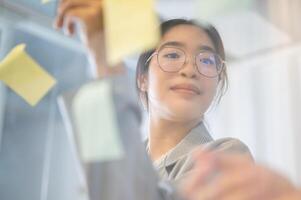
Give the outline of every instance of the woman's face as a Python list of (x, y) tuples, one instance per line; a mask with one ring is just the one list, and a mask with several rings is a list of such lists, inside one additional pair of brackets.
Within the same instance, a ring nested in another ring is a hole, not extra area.
[(186, 121), (199, 120), (209, 107), (215, 95), (218, 83), (218, 77), (213, 78), (209, 78), (199, 73), (195, 65), (195, 56), (203, 49), (209, 48), (214, 49), (213, 44), (208, 35), (204, 31), (197, 27), (192, 25), (179, 25), (170, 29), (162, 38), (158, 47), (158, 49), (164, 47), (179, 48), (185, 52), (186, 56), (186, 61), (181, 69), (177, 72), (164, 72), (159, 66), (157, 56), (153, 56), (150, 61), (148, 74), (142, 81), (148, 96), (148, 108), (151, 115), (155, 115), (168, 120), (179, 121)]

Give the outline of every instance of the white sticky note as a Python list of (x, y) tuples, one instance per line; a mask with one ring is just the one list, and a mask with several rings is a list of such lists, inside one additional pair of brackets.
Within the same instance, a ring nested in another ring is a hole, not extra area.
[(110, 83), (104, 80), (100, 81), (96, 81), (83, 86), (75, 96), (72, 105), (72, 109), (74, 114), (75, 124), (77, 128), (78, 139), (80, 155), (85, 162), (103, 161), (121, 159), (124, 155), (123, 147), (121, 142), (117, 120), (113, 102), (111, 87)]

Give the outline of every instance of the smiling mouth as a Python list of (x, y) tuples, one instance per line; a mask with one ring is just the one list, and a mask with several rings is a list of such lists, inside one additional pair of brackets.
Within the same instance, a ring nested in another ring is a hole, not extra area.
[(197, 95), (197, 93), (195, 91), (187, 89), (171, 89), (174, 91), (182, 93), (189, 94)]
[(192, 85), (177, 85), (172, 87), (171, 86), (171, 90), (182, 93), (189, 94), (200, 95), (200, 90), (196, 87)]

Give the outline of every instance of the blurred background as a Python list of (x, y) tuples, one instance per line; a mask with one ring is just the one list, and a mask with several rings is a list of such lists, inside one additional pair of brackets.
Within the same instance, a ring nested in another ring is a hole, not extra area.
[[(228, 91), (220, 103), (211, 109), (207, 114), (207, 124), (214, 138), (225, 137), (235, 137), (240, 139), (248, 145), (256, 161), (267, 165), (279, 171), (289, 177), (295, 183), (301, 186), (301, 120), (301, 9), (301, 0), (224, 0), (217, 1), (199, 0), (158, 0), (156, 4), (156, 10), (161, 19), (166, 19), (183, 17), (207, 20), (215, 25), (221, 34), (226, 50), (230, 85)], [(56, 1), (44, 5), (38, 0), (0, 0), (0, 60), (18, 43), (27, 43), (27, 52), (52, 74), (59, 82), (36, 107), (32, 108), (11, 90), (0, 84), (0, 198), (4, 200), (61, 200), (66, 199), (81, 200), (86, 198), (83, 178), (80, 172), (73, 145), (63, 123), (56, 99), (60, 94), (73, 90), (91, 78), (84, 49), (77, 38), (67, 38), (60, 33), (52, 29), (52, 22), (56, 13)], [(126, 59), (127, 66), (134, 72), (137, 55)]]

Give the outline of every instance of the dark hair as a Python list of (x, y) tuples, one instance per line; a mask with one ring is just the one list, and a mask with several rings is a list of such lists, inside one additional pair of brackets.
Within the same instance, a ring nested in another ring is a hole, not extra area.
[[(171, 29), (179, 25), (190, 25), (198, 27), (202, 30), (205, 31), (211, 40), (214, 46), (215, 50), (224, 61), (225, 59), (225, 53), (223, 43), (219, 33), (218, 32), (215, 27), (210, 24), (206, 23), (207, 24), (200, 23), (194, 20), (178, 19), (171, 19), (160, 24), (161, 37)], [(148, 73), (149, 63), (151, 62), (147, 62), (150, 56), (154, 53), (155, 49), (151, 49), (141, 54), (138, 60), (136, 71), (136, 86), (138, 94), (142, 102), (148, 107), (148, 99), (147, 92), (141, 91), (140, 86), (139, 80), (141, 76)], [(220, 102), (221, 98), (225, 93), (227, 89), (228, 85), (228, 79), (227, 75), (226, 66), (224, 66), (222, 71), (219, 76), (219, 89), (218, 93), (216, 97), (218, 102)]]

